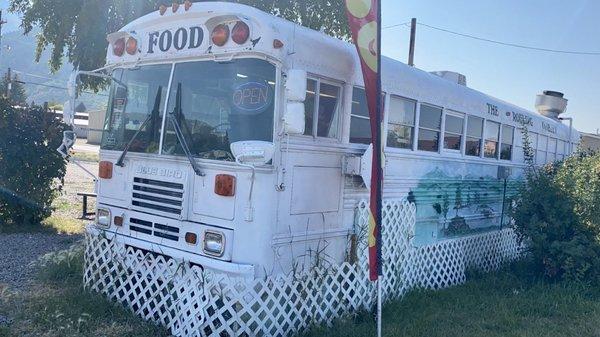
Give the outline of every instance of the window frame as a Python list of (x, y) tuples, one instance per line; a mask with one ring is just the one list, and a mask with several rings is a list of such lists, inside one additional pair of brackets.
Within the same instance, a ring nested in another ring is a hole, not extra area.
[[(518, 130), (515, 126), (508, 124), (501, 124), (500, 129), (499, 150), (498, 148), (499, 156), (499, 160), (507, 162), (510, 162), (514, 160), (514, 155), (516, 146), (515, 142), (516, 132)], [(504, 127), (512, 129), (512, 133), (511, 144), (508, 144), (503, 142), (504, 132)], [(510, 155), (510, 159), (503, 159), (502, 156), (502, 148), (504, 144), (510, 145), (511, 147)]]
[[(485, 126), (485, 118), (470, 114), (467, 114), (465, 124), (466, 125), (465, 130), (464, 144), (465, 143), (463, 154), (464, 153), (465, 157), (476, 158), (482, 158), (484, 140)], [(468, 132), (469, 122), (470, 119), (477, 119), (481, 121), (481, 136), (477, 139), (479, 139), (478, 155), (467, 154), (466, 144), (468, 140), (466, 138), (476, 138), (471, 136), (470, 136)]]
[[(332, 142), (341, 142), (343, 131), (343, 123), (345, 95), (345, 87), (344, 82), (335, 80), (312, 74), (308, 74), (307, 78), (307, 82), (311, 80), (316, 82), (314, 109), (312, 113), (312, 135), (303, 134), (298, 136), (306, 139), (310, 138), (314, 140), (320, 140)], [(337, 107), (338, 111), (337, 122), (338, 127), (336, 137), (324, 137), (318, 136), (318, 111), (321, 88), (321, 83), (334, 86), (339, 88), (339, 96), (337, 102)], [(305, 107), (305, 109), (305, 115), (307, 112)], [(354, 144), (361, 144), (359, 143), (351, 143)]]
[[(351, 85), (352, 93), (352, 94), (350, 98), (350, 109), (349, 113), (350, 117), (350, 121), (348, 127), (348, 133), (349, 137), (348, 140), (349, 144), (370, 145), (364, 143), (352, 142), (352, 132), (351, 134), (352, 128), (352, 122), (353, 118), (357, 118), (362, 120), (366, 120), (370, 122), (370, 117), (366, 116), (359, 115), (353, 114), (354, 94), (355, 89), (362, 90), (365, 94), (366, 97), (366, 88), (354, 85), (352, 87)], [(368, 105), (367, 107), (367, 114), (368, 112)]]
[[(420, 102), (414, 99), (409, 98), (401, 95), (389, 94), (387, 96), (386, 105), (385, 128), (384, 133), (385, 147), (399, 151), (414, 151), (417, 143), (417, 124), (419, 120), (419, 116), (420, 110), (419, 106)], [(409, 125), (401, 123), (394, 123), (390, 122), (392, 104), (392, 100), (395, 98), (406, 101), (410, 101), (415, 104), (414, 115), (414, 125)], [(396, 147), (390, 146), (387, 141), (390, 130), (390, 125), (398, 125), (412, 128), (412, 134), (410, 147), (406, 148)]]
[[(538, 144), (536, 151), (536, 164), (539, 165), (544, 165), (549, 162), (548, 161), (548, 150), (549, 136), (540, 133), (539, 135), (538, 133), (538, 140), (537, 144)], [(543, 162), (539, 163), (538, 162), (537, 154), (541, 153), (540, 152), (544, 154), (544, 158)], [(541, 137), (545, 137), (545, 145), (544, 149), (540, 149), (540, 140), (544, 138)]]
[[(447, 109), (443, 115), (443, 123), (442, 121), (443, 126), (442, 141), (441, 139), (442, 144), (441, 151), (450, 153), (454, 153), (463, 155), (465, 151), (466, 137), (466, 126), (467, 114), (452, 110)], [(462, 119), (462, 131), (460, 134), (452, 132), (448, 132), (446, 129), (447, 123), (447, 117), (450, 116), (457, 118)], [(460, 146), (459, 150), (446, 148), (445, 143), (445, 139), (447, 134), (456, 136), (460, 136)]]
[[(444, 114), (445, 110), (443, 107), (435, 105), (430, 103), (422, 102), (417, 101), (418, 105), (418, 119), (415, 120), (416, 129), (415, 132), (415, 151), (423, 152), (428, 153), (436, 153), (440, 154), (442, 146), (442, 140), (444, 124)], [(422, 106), (427, 106), (431, 108), (440, 109), (440, 129), (438, 130), (420, 126), (421, 120)], [(420, 133), (421, 129), (428, 131), (436, 132), (439, 134), (437, 144), (437, 150), (433, 151), (423, 150), (419, 149)]]
[[(483, 142), (483, 149), (481, 155), (482, 158), (490, 160), (499, 160), (500, 152), (500, 147), (502, 127), (502, 123), (494, 120), (489, 119), (485, 119), (484, 123)], [(488, 141), (489, 136), (488, 133), (488, 123), (493, 123), (498, 125), (498, 129), (496, 145), (496, 155), (493, 157), (489, 157), (485, 155), (485, 146)]]

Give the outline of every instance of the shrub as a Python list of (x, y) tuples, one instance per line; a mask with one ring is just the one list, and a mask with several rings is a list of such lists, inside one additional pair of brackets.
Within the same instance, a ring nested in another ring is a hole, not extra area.
[(518, 237), (525, 242), (537, 271), (554, 280), (596, 281), (600, 279), (600, 212), (598, 208), (600, 204), (600, 154), (581, 153), (564, 161), (539, 168), (530, 167), (527, 176), (527, 181), (522, 188), (514, 211), (515, 227)]
[(39, 108), (22, 109), (13, 107), (3, 98), (0, 102), (0, 229), (5, 226), (38, 225), (41, 220), (50, 215), (50, 207), (52, 202), (61, 186), (66, 169), (66, 162), (56, 151), (62, 141), (62, 133), (66, 126)]

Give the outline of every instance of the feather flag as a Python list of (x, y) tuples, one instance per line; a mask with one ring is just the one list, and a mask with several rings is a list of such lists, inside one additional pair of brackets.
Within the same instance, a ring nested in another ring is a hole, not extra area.
[(369, 112), (373, 150), (372, 171), (371, 175), (370, 192), (369, 233), (368, 237), (369, 253), (370, 279), (375, 282), (381, 274), (381, 240), (382, 206), (382, 180), (383, 176), (382, 161), (382, 139), (383, 105), (381, 91), (381, 15), (380, 0), (345, 0), (347, 16), (352, 33), (353, 40), (358, 52), (361, 63)]

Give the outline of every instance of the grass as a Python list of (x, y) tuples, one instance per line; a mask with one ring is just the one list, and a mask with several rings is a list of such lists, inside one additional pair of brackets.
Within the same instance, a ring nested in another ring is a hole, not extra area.
[(71, 200), (66, 199), (66, 194), (63, 193), (56, 198), (52, 204), (53, 210), (52, 215), (41, 222), (41, 224), (6, 224), (0, 225), (0, 234), (29, 233), (52, 233), (72, 235), (77, 234), (83, 234), (86, 224), (93, 220), (88, 220), (77, 218), (80, 214), (81, 210), (81, 201), (74, 202)]
[(120, 305), (108, 301), (101, 295), (90, 293), (83, 289), (82, 283), (83, 263), (83, 247), (75, 247), (70, 250), (51, 254), (43, 258), (40, 263), (38, 276), (31, 288), (21, 292), (15, 292), (0, 287), (0, 315), (9, 317), (12, 321), (8, 326), (0, 326), (0, 337), (18, 336), (23, 337), (82, 337), (115, 336), (141, 337), (152, 336), (169, 336), (165, 330), (153, 324), (145, 322)]
[[(496, 273), (475, 276), (464, 285), (440, 291), (417, 291), (410, 294), (401, 301), (388, 304), (384, 307), (383, 320), (383, 336), (424, 337), (477, 337), (481, 336), (492, 337), (575, 336), (600, 336), (600, 290), (579, 284), (561, 283), (548, 283), (531, 275), (526, 264), (517, 264)], [(352, 318), (337, 321), (332, 328), (315, 328), (304, 337), (375, 336), (375, 322), (371, 314), (363, 313)]]
[(10, 224), (5, 224), (0, 227), (0, 234), (31, 233), (42, 233), (65, 234), (70, 235), (79, 234), (83, 234), (85, 228), (85, 224), (91, 222), (91, 220), (74, 219), (74, 218), (62, 215), (59, 215), (55, 214), (42, 221), (42, 224), (22, 224), (18, 225)]
[(87, 221), (58, 215), (53, 215), (43, 221), (42, 227), (56, 233), (63, 234), (73, 235), (74, 234), (83, 234), (85, 227), (84, 223)]
[(90, 162), (99, 162), (99, 155), (98, 153), (90, 152), (79, 151), (75, 151), (72, 157), (77, 160), (81, 161)]

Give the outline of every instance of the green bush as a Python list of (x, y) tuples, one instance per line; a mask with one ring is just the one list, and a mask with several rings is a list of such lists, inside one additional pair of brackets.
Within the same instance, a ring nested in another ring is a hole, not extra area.
[(0, 99), (0, 229), (10, 226), (37, 225), (41, 220), (50, 215), (51, 204), (61, 186), (66, 169), (66, 162), (56, 151), (62, 141), (62, 133), (66, 126), (39, 108), (22, 109), (12, 107), (5, 99)]
[(581, 153), (562, 161), (540, 168), (530, 167), (527, 176), (527, 181), (522, 188), (514, 211), (515, 227), (518, 237), (526, 244), (537, 271), (554, 280), (596, 281), (600, 279), (600, 154)]

